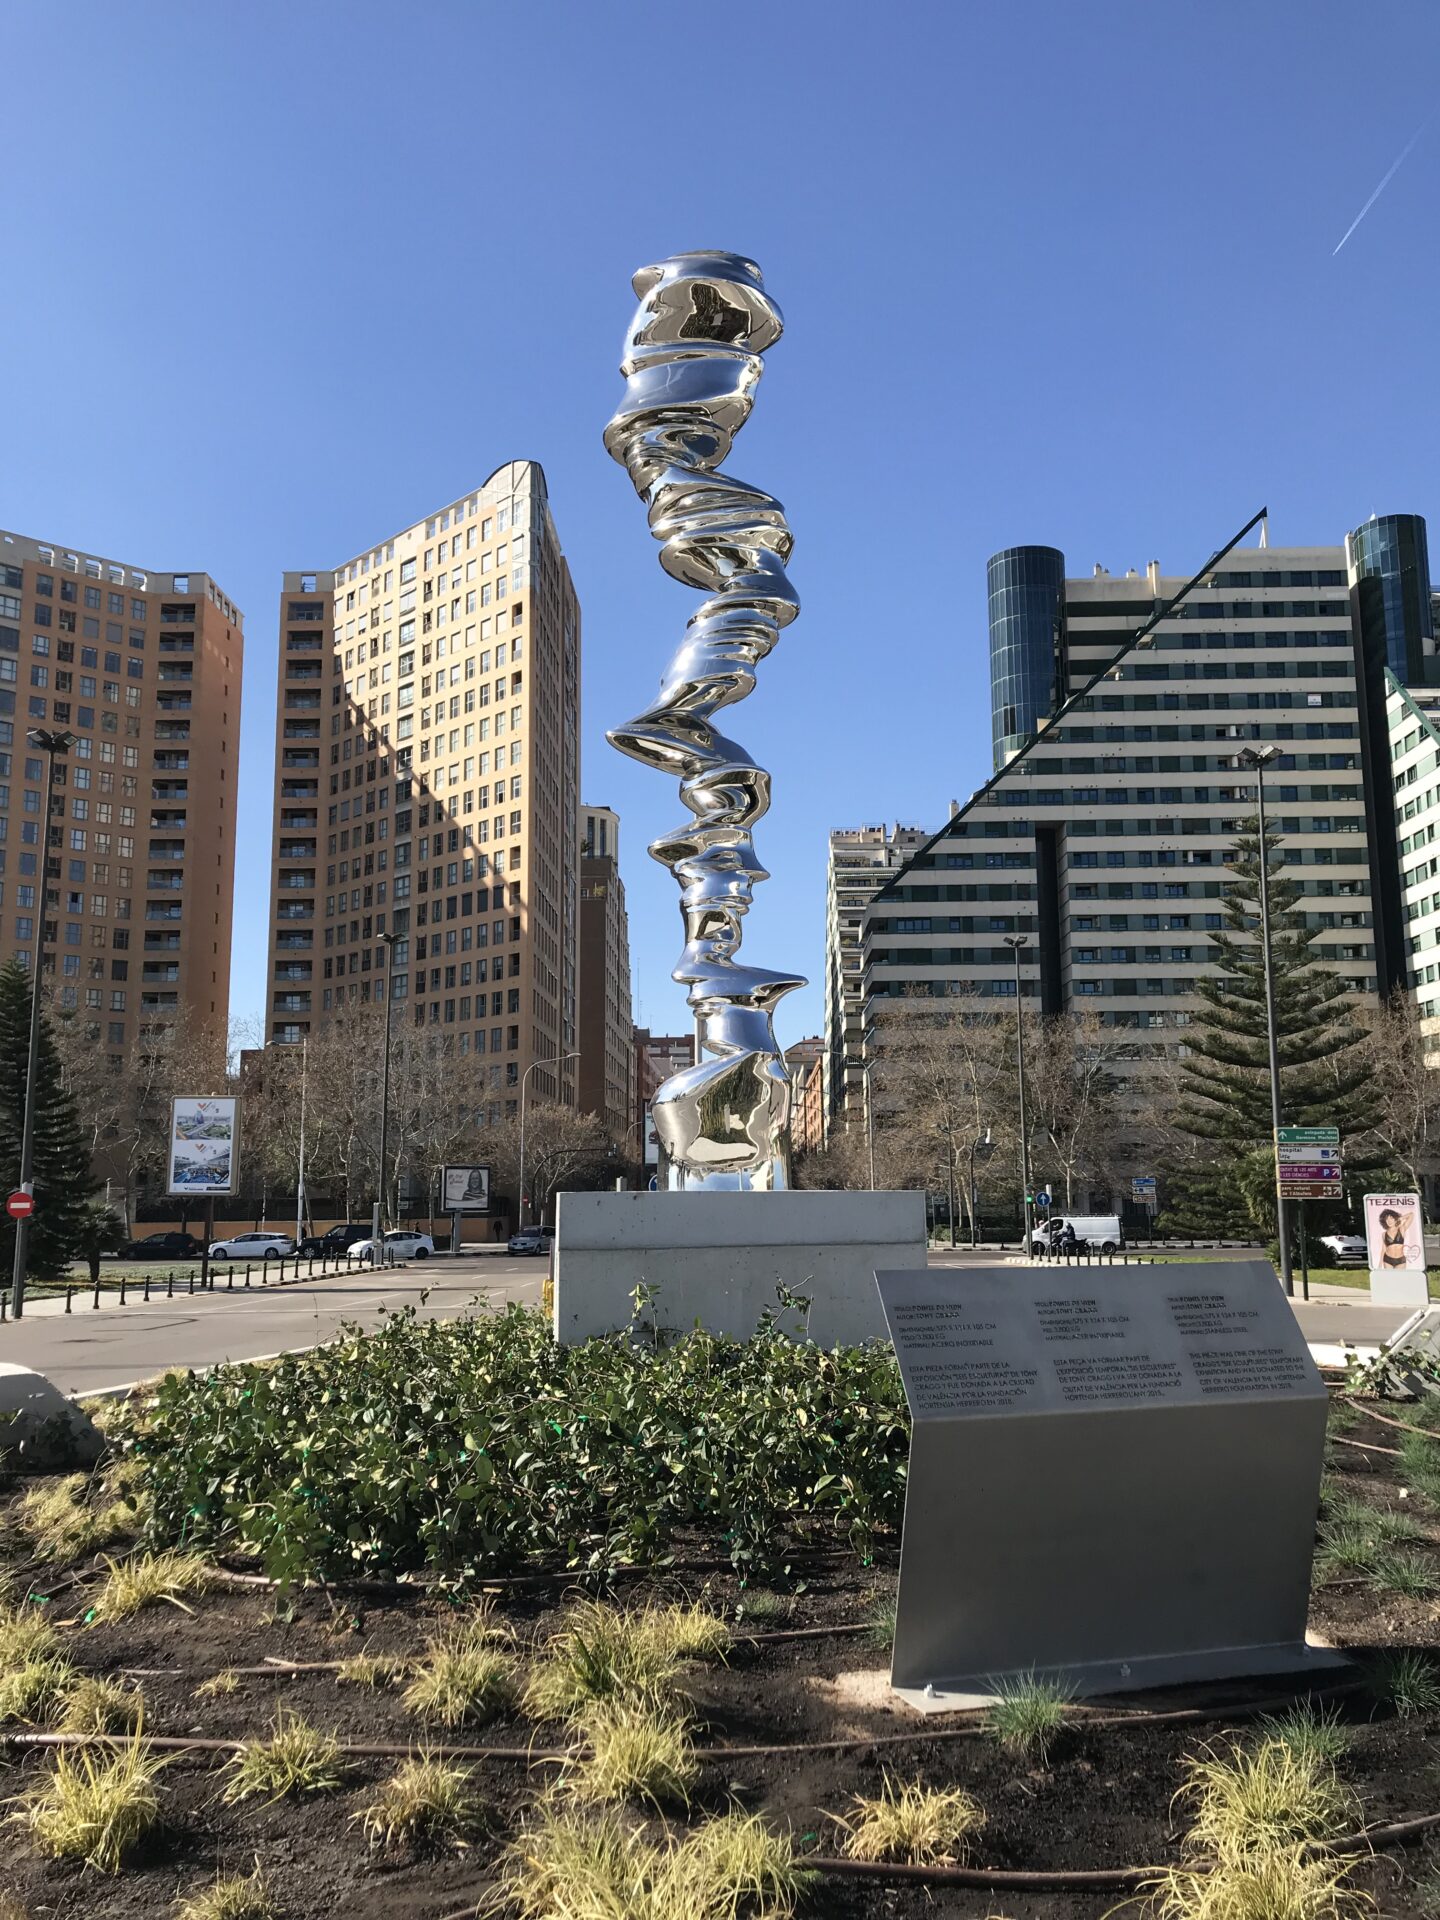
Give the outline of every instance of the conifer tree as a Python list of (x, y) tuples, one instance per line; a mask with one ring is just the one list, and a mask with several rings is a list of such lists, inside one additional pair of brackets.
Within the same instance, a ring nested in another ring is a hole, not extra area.
[[(1260, 848), (1258, 823), (1252, 816), (1237, 840), (1224, 902), (1225, 930), (1212, 935), (1215, 970), (1194, 983), (1202, 1004), (1188, 1030), (1175, 1127), (1198, 1143), (1190, 1164), (1172, 1173), (1164, 1224), (1171, 1231), (1208, 1235), (1275, 1230), (1274, 1167), (1264, 964), (1260, 933)], [(1343, 1143), (1364, 1132), (1371, 1061), (1342, 980), (1318, 962), (1310, 950), (1320, 928), (1305, 923), (1300, 888), (1286, 871), (1279, 836), (1269, 829), (1265, 842), (1282, 1126), (1337, 1126)], [(1361, 1170), (1353, 1150), (1347, 1153), (1347, 1171)]]
[[(65, 1091), (49, 1021), (41, 1014), (33, 1152), (35, 1205), (27, 1237), (27, 1272), (31, 1280), (59, 1278), (81, 1241), (88, 1200), (94, 1186), (87, 1144), (73, 1098)], [(0, 970), (0, 1180), (6, 1193), (19, 1187), (31, 1008), (30, 977), (14, 959)], [(16, 1223), (6, 1215), (0, 1218), (0, 1275), (7, 1278), (13, 1265)]]

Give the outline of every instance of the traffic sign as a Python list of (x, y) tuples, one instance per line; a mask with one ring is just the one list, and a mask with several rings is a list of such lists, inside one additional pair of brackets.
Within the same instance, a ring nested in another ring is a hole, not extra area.
[(1148, 1197), (1154, 1197), (1157, 1190), (1157, 1176), (1133, 1176), (1131, 1182), (1132, 1196), (1135, 1200), (1140, 1201)]
[(1309, 1144), (1279, 1144), (1275, 1149), (1278, 1162), (1281, 1166), (1313, 1163), (1339, 1166), (1341, 1161), (1341, 1150), (1337, 1147)]
[(1277, 1146), (1295, 1145), (1340, 1147), (1339, 1129), (1335, 1127), (1288, 1127), (1276, 1129), (1275, 1138)]
[(1279, 1168), (1280, 1180), (1295, 1179), (1306, 1179), (1332, 1182), (1338, 1185), (1342, 1178), (1343, 1169), (1338, 1162), (1321, 1162), (1308, 1159), (1295, 1162), (1282, 1162)]
[(1343, 1188), (1335, 1181), (1292, 1180), (1283, 1178), (1279, 1184), (1280, 1199), (1305, 1199), (1334, 1200), (1342, 1196)]
[(9, 1194), (6, 1204), (7, 1214), (14, 1219), (21, 1219), (30, 1217), (34, 1213), (35, 1203), (33, 1195), (23, 1190), (16, 1189)]

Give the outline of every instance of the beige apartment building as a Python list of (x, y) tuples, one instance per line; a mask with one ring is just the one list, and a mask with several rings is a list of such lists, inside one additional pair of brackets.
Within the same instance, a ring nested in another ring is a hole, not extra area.
[[(527, 1069), (530, 1095), (575, 1104), (577, 1035), (580, 614), (538, 464), (516, 460), (497, 469), (481, 487), (330, 569), (284, 574), (282, 591), (268, 1031), (274, 1043), (297, 1043), (341, 1008), (382, 999), (388, 970), (393, 1014), (452, 1039), (458, 1053), (484, 1056), (491, 1125), (516, 1110)], [(386, 935), (395, 936), (387, 970)]]
[[(38, 939), (59, 1006), (83, 1017), (90, 1038), (118, 1071), (138, 1040), (184, 1016), (191, 1032), (225, 1036), (228, 1017), (244, 617), (209, 574), (161, 572), (9, 532), (0, 532), (0, 963), (15, 957), (32, 969)], [(40, 870), (46, 756), (26, 739), (35, 730), (69, 737), (69, 747), (56, 754), (43, 881)]]
[(584, 806), (581, 811), (581, 843), (579, 949), (579, 1033), (578, 1092), (580, 1109), (601, 1116), (613, 1138), (638, 1152), (634, 1123), (635, 1058), (628, 923), (624, 886), (618, 868), (619, 818), (611, 808)]

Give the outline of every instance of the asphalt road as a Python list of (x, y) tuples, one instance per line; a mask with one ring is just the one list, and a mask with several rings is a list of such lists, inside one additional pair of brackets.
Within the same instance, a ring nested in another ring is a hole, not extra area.
[(373, 1328), (385, 1313), (412, 1305), (421, 1316), (451, 1318), (502, 1306), (512, 1300), (538, 1306), (547, 1263), (538, 1259), (485, 1255), (419, 1262), (392, 1272), (341, 1274), (291, 1285), (241, 1290), (116, 1306), (107, 1303), (97, 1312), (79, 1299), (71, 1316), (40, 1311), (0, 1327), (0, 1359), (28, 1366), (50, 1378), (64, 1393), (82, 1395), (133, 1383), (172, 1367), (201, 1366), (301, 1349), (326, 1341), (347, 1322)]
[[(392, 1272), (339, 1274), (283, 1287), (251, 1288), (119, 1307), (108, 1302), (95, 1313), (81, 1297), (68, 1317), (52, 1303), (0, 1327), (0, 1359), (35, 1368), (68, 1394), (81, 1395), (132, 1384), (174, 1366), (202, 1366), (298, 1350), (323, 1342), (348, 1323), (374, 1327), (384, 1314), (408, 1305), (424, 1316), (448, 1319), (501, 1307), (511, 1301), (538, 1306), (548, 1262), (487, 1253), (422, 1262)], [(1349, 1294), (1336, 1287), (1308, 1303), (1295, 1302), (1297, 1317), (1311, 1344), (1374, 1346), (1407, 1317), (1405, 1310), (1371, 1306), (1363, 1292)], [(985, 1250), (932, 1253), (931, 1265), (957, 1270), (1004, 1261), (1005, 1255)], [(1226, 1250), (1216, 1257), (1255, 1258), (1254, 1250)]]

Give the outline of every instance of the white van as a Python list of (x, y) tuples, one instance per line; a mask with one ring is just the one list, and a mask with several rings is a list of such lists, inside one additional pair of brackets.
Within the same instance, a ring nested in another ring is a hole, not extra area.
[(1038, 1224), (1032, 1234), (1031, 1254), (1042, 1254), (1060, 1250), (1067, 1238), (1066, 1229), (1073, 1227), (1075, 1242), (1079, 1250), (1111, 1253), (1122, 1250), (1124, 1243), (1118, 1216), (1088, 1216), (1052, 1214), (1048, 1219)]

